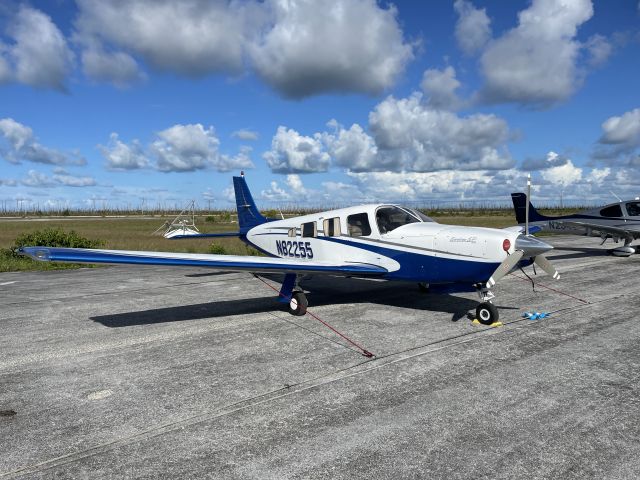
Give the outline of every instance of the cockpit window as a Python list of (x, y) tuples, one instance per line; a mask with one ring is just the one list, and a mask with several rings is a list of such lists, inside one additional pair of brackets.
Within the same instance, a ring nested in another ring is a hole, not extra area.
[(640, 202), (630, 202), (626, 203), (626, 208), (628, 216), (640, 216)]
[(380, 233), (383, 234), (390, 232), (399, 227), (407, 224), (419, 222), (422, 220), (409, 210), (394, 206), (390, 206), (388, 207), (380, 207), (376, 212), (376, 220)]
[(622, 217), (622, 210), (620, 204), (615, 204), (604, 208), (600, 210), (600, 215), (604, 217)]

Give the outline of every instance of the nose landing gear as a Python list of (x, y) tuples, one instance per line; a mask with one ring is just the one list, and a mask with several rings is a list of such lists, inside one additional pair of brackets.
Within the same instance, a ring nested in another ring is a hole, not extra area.
[(498, 321), (499, 317), (499, 313), (497, 308), (491, 301), (495, 296), (485, 284), (477, 284), (475, 285), (477, 293), (480, 298), (481, 302), (476, 309), (476, 318), (481, 324), (490, 325)]

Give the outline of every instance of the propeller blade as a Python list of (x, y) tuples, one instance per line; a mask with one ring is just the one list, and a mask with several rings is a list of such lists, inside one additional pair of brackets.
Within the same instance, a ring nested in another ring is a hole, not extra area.
[(523, 256), (524, 252), (520, 250), (516, 250), (516, 251), (507, 257), (498, 267), (487, 282), (487, 288), (491, 288), (499, 280), (513, 269)]
[(543, 255), (539, 255), (534, 258), (534, 263), (544, 270), (548, 275), (552, 276), (552, 278), (556, 280), (560, 278), (560, 274), (547, 258)]

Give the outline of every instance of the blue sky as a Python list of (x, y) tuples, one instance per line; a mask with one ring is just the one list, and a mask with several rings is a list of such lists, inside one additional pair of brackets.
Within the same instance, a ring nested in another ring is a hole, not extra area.
[(373, 201), (393, 201), (431, 205), (449, 201), (509, 202), (508, 192), (523, 189), (527, 172), (532, 172), (538, 200), (589, 203), (612, 200), (611, 190), (621, 196), (640, 196), (640, 7), (638, 0), (600, 1), (572, 0), (416, 2), (334, 1), (125, 1), (71, 0), (22, 2), (11, 0), (0, 5), (0, 202), (42, 207), (179, 205), (194, 199), (201, 207), (229, 208), (231, 176), (244, 169), (257, 201), (266, 207), (289, 205), (333, 206)]

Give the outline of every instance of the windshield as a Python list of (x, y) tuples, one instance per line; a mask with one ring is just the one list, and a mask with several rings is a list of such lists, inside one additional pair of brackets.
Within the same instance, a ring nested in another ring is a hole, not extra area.
[(417, 217), (423, 222), (433, 222), (435, 221), (428, 216), (418, 210), (406, 208), (404, 209), (407, 210)]
[(412, 223), (421, 222), (421, 217), (416, 213), (410, 210), (394, 206), (390, 206), (386, 207), (380, 207), (376, 212), (376, 220), (380, 233), (383, 234), (387, 233), (401, 226)]
[(640, 216), (640, 202), (630, 202), (626, 203), (626, 208), (628, 216)]

